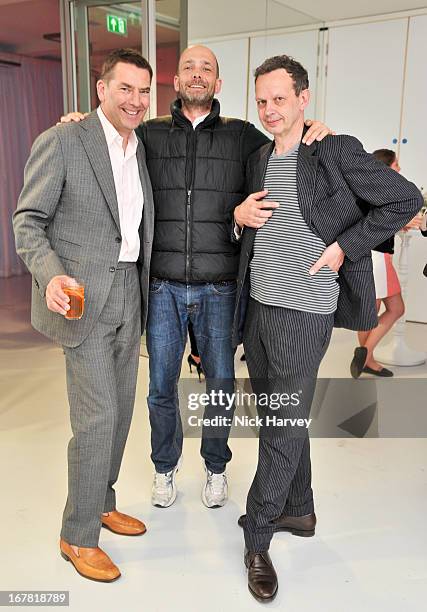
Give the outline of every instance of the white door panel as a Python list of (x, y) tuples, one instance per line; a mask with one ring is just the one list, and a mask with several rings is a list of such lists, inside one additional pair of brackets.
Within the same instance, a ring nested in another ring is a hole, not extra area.
[(426, 121), (427, 79), (426, 61), (427, 55), (427, 15), (410, 18), (405, 87), (402, 121), (402, 138), (400, 146), (400, 163), (404, 176), (416, 183), (418, 187), (424, 187), (427, 191), (427, 125)]
[(327, 84), (326, 88), (325, 121), (335, 132), (355, 135), (363, 144), (365, 149), (370, 152), (378, 148), (389, 148), (396, 150), (398, 145), (407, 25), (407, 18), (394, 21), (329, 28), (329, 48), (327, 66)]
[(221, 115), (246, 119), (247, 81), (248, 59), (248, 46), (249, 42), (248, 38), (216, 42), (207, 42), (206, 44), (215, 54), (218, 60), (220, 71), (220, 78), (223, 80), (221, 92), (216, 96), (219, 100), (221, 105)]

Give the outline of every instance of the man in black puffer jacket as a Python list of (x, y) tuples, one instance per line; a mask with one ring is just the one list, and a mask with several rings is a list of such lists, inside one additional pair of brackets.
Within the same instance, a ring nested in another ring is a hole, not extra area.
[[(147, 344), (150, 360), (150, 383), (148, 401), (151, 427), (152, 459), (156, 469), (152, 494), (152, 505), (168, 508), (176, 498), (175, 476), (179, 467), (183, 438), (178, 402), (177, 386), (187, 336), (188, 322), (192, 322), (203, 369), (206, 376), (208, 393), (221, 391), (231, 393), (234, 389), (234, 353), (231, 342), (231, 331), (235, 303), (239, 248), (231, 239), (234, 208), (244, 200), (245, 168), (249, 155), (269, 140), (247, 121), (220, 117), (220, 104), (214, 97), (221, 88), (216, 57), (204, 46), (195, 46), (185, 50), (181, 56), (174, 84), (179, 99), (171, 105), (172, 115), (151, 120), (141, 126), (137, 132), (144, 142), (155, 203), (155, 230), (151, 263), (151, 277), (147, 331)], [(208, 507), (222, 506), (227, 500), (226, 463), (232, 458), (228, 443), (229, 426), (203, 427), (201, 450), (207, 476), (202, 492), (203, 503)], [(212, 403), (206, 406), (204, 418), (223, 417), (231, 421), (233, 411)], [(307, 136), (307, 143), (328, 133), (322, 124), (315, 124)], [(272, 212), (262, 211), (261, 215), (270, 216)]]
[[(152, 496), (153, 506), (169, 507), (176, 498), (175, 478), (181, 456), (183, 439), (177, 388), (187, 336), (188, 322), (192, 323), (207, 384), (207, 392), (234, 392), (234, 352), (231, 339), (240, 246), (231, 240), (234, 208), (245, 199), (245, 169), (248, 156), (270, 140), (251, 124), (243, 120), (220, 117), (219, 102), (214, 97), (222, 88), (216, 56), (205, 46), (194, 46), (185, 50), (181, 56), (174, 84), (179, 99), (172, 104), (172, 115), (148, 121), (135, 131), (145, 144), (147, 164), (154, 193), (155, 219), (147, 327), (147, 343), (150, 359), (150, 382), (148, 402), (151, 428), (152, 458), (155, 468)], [(229, 427), (226, 420), (231, 420), (233, 411), (212, 403), (205, 408), (201, 452), (205, 463), (206, 477), (202, 492), (202, 500), (207, 507), (223, 506), (227, 499), (227, 480), (225, 468), (232, 455), (228, 445)], [(326, 136), (330, 132), (322, 123), (306, 121), (311, 126), (302, 141), (307, 145)], [(266, 191), (251, 195), (257, 200), (257, 217), (269, 218), (272, 212), (263, 210)], [(214, 417), (223, 417), (222, 427), (205, 426)], [(78, 120), (84, 117), (78, 113), (72, 113), (60, 121)], [(133, 95), (124, 82), (121, 86), (127, 96)], [(271, 202), (265, 202), (265, 208), (271, 207)]]

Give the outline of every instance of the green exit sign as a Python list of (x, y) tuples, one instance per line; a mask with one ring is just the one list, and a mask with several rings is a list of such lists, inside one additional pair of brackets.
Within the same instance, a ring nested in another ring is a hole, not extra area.
[(108, 32), (114, 33), (123, 36), (127, 36), (127, 19), (116, 15), (107, 15), (107, 28)]

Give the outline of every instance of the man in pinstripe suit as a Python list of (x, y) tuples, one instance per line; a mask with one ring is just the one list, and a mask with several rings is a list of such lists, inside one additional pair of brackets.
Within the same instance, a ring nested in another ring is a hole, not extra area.
[[(310, 99), (307, 71), (288, 55), (267, 59), (255, 72), (257, 106), (261, 123), (275, 139), (250, 156), (247, 168), (249, 197), (234, 210), (237, 227), (243, 229), (233, 341), (237, 346), (242, 334), (249, 373), (255, 393), (280, 393), (285, 398), (279, 410), (259, 409), (263, 422), (260, 432), (258, 467), (248, 495), (246, 514), (238, 520), (245, 533), (245, 563), (248, 570), (248, 585), (253, 597), (262, 602), (271, 601), (278, 591), (277, 577), (268, 551), (273, 532), (285, 530), (301, 536), (314, 536), (316, 518), (314, 512), (308, 431), (304, 427), (285, 425), (280, 419), (305, 419), (309, 415), (319, 365), (328, 347), (334, 325), (355, 330), (374, 328), (377, 322), (370, 250), (407, 223), (422, 206), (422, 198), (416, 187), (366, 153), (355, 138), (348, 136), (330, 136), (309, 146), (301, 144), (304, 131), (304, 110)], [(373, 205), (365, 217), (358, 204), (362, 199)], [(286, 395), (297, 394), (298, 402), (286, 402)]]
[[(61, 554), (83, 577), (103, 582), (110, 582), (120, 577), (120, 570), (98, 545), (101, 526), (121, 535), (142, 535), (146, 529), (141, 521), (117, 511), (114, 485), (117, 480), (133, 411), (139, 356), (141, 328), (146, 322), (150, 260), (154, 221), (153, 200), (143, 147), (134, 132), (148, 109), (152, 70), (147, 61), (134, 50), (115, 50), (106, 58), (97, 88), (101, 106), (79, 124), (53, 127), (39, 136), (34, 144), (26, 167), (24, 185), (14, 217), (14, 226), (17, 250), (32, 274), (32, 324), (39, 331), (62, 346), (65, 353), (70, 416), (73, 435), (68, 448), (68, 496), (63, 518), (60, 545)], [(85, 311), (81, 320), (68, 320), (65, 316), (70, 307), (64, 288), (77, 278), (85, 283)]]

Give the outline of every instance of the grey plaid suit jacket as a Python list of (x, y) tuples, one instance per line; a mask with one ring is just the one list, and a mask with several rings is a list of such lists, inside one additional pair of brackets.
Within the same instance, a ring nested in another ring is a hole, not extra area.
[[(423, 204), (422, 195), (415, 185), (365, 151), (359, 141), (350, 135), (328, 136), (320, 142), (299, 146), (297, 166), (297, 185), (300, 209), (307, 224), (328, 246), (337, 240), (346, 255), (339, 272), (340, 291), (335, 319), (335, 326), (355, 330), (367, 330), (376, 327), (377, 321), (375, 290), (372, 268), (371, 249), (396, 233), (420, 210)], [(237, 297), (233, 328), (233, 346), (241, 343), (247, 302), (250, 290), (248, 269), (257, 229), (245, 228), (241, 240), (241, 253), (239, 267)], [(253, 193), (262, 190), (268, 160), (275, 144), (268, 143), (252, 154), (248, 161), (246, 175), (246, 193)], [(366, 215), (366, 202), (371, 205)]]
[[(13, 219), (17, 251), (33, 276), (31, 321), (35, 329), (55, 341), (66, 346), (75, 347), (82, 343), (96, 323), (109, 295), (119, 257), (121, 242), (119, 215), (113, 175), (105, 136), (96, 112), (92, 112), (83, 122), (52, 127), (38, 137), (34, 143), (25, 169), (24, 184)], [(142, 298), (142, 325), (144, 329), (147, 315), (149, 272), (153, 236), (154, 214), (152, 191), (145, 161), (144, 145), (138, 142), (137, 159), (144, 196), (143, 219), (139, 229), (141, 249), (138, 263)], [(69, 321), (62, 316), (48, 310), (45, 299), (46, 287), (53, 276), (66, 274), (85, 282), (85, 313), (81, 320)]]

